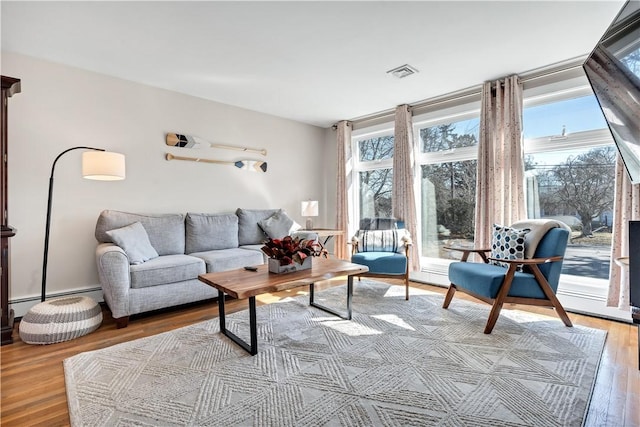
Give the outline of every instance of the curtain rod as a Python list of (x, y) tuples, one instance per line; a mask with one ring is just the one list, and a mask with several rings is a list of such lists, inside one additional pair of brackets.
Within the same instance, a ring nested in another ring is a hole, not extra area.
[[(519, 75), (524, 86), (537, 80), (551, 77), (556, 75), (574, 71), (582, 73), (582, 63), (586, 60), (587, 55), (580, 56), (525, 72)], [(431, 108), (441, 104), (463, 100), (467, 98), (471, 98), (480, 94), (482, 83), (468, 88), (436, 97), (408, 104), (414, 111), (427, 108)], [(395, 112), (394, 108), (348, 120), (353, 124), (354, 129), (366, 127), (365, 124), (370, 123), (375, 124), (384, 122), (394, 117)]]

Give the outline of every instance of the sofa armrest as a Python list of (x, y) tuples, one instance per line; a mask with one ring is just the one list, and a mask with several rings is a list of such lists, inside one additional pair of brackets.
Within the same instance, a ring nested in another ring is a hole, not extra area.
[(129, 315), (130, 266), (129, 260), (123, 249), (116, 245), (109, 243), (101, 243), (96, 249), (96, 258), (99, 280), (101, 284), (105, 300), (110, 308), (114, 318), (124, 317)]

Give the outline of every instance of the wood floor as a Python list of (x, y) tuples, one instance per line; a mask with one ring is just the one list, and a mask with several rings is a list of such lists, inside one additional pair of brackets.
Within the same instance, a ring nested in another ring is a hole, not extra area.
[[(1, 384), (0, 423), (3, 427), (16, 426), (69, 426), (69, 419), (62, 363), (64, 359), (82, 352), (99, 349), (217, 317), (217, 305), (210, 302), (133, 319), (127, 328), (118, 330), (108, 311), (104, 310), (104, 322), (96, 332), (68, 342), (45, 346), (28, 345), (20, 341), (17, 324), (13, 335), (15, 343), (1, 347)], [(640, 372), (638, 368), (638, 337), (637, 326), (570, 313), (570, 318), (574, 324), (606, 330), (608, 335), (591, 402), (586, 426), (640, 427)], [(259, 304), (272, 302), (287, 296), (306, 294), (307, 287), (265, 295), (257, 298)], [(230, 312), (245, 309), (248, 301), (230, 301), (227, 307)], [(444, 294), (445, 290), (438, 287), (412, 283), (412, 287), (421, 288)], [(533, 311), (548, 314), (549, 308), (529, 308)], [(470, 298), (458, 293), (455, 298)], [(530, 309), (525, 306), (517, 306), (518, 309)]]

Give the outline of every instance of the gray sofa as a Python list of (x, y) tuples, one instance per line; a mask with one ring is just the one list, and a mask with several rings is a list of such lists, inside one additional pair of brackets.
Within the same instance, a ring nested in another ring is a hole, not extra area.
[(282, 225), (283, 220), (295, 223), (282, 211), (277, 209), (261, 210), (238, 209), (235, 214), (176, 214), (146, 215), (108, 210), (103, 211), (97, 220), (95, 236), (99, 243), (96, 250), (97, 269), (105, 300), (119, 328), (126, 327), (131, 315), (217, 297), (217, 291), (196, 279), (200, 273), (221, 271), (266, 263), (266, 257), (260, 249), (268, 236), (260, 225), (273, 232), (288, 233)]

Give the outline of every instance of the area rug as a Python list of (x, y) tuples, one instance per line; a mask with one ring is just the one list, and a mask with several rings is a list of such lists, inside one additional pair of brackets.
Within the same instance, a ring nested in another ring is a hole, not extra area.
[[(404, 287), (364, 280), (355, 284), (352, 321), (346, 321), (309, 306), (307, 297), (295, 297), (257, 308), (259, 353), (253, 357), (218, 332), (218, 318), (181, 329), (95, 351), (80, 354), (63, 361), (71, 421), (74, 426), (474, 426), (579, 426), (583, 424), (607, 332), (583, 327), (566, 328), (555, 315), (545, 316), (504, 309), (491, 335), (482, 333), (490, 307), (456, 298), (447, 310), (441, 308), (443, 295), (413, 288), (409, 302), (404, 300)], [(345, 306), (345, 286), (338, 286), (316, 293), (317, 302), (340, 309)], [(246, 310), (227, 316), (227, 327), (241, 337), (248, 337), (248, 314)]]

